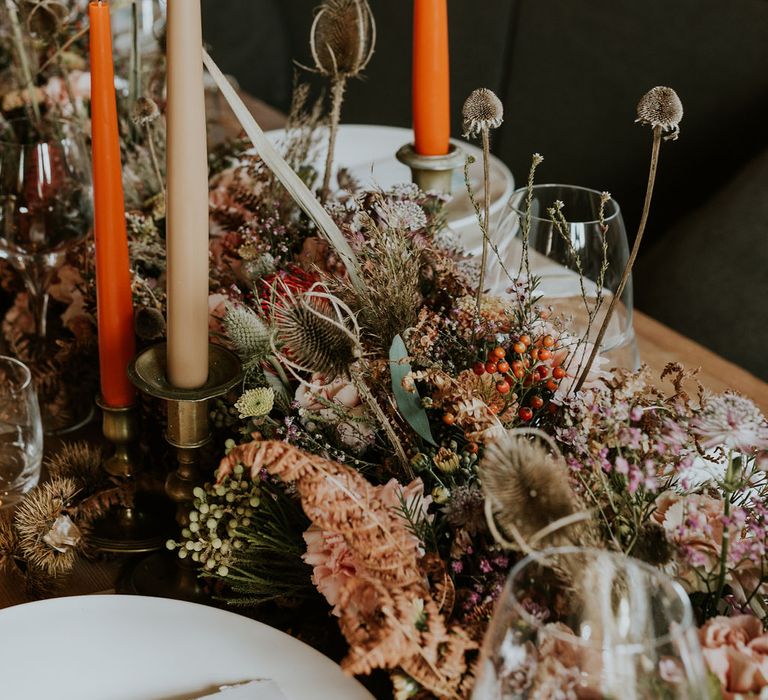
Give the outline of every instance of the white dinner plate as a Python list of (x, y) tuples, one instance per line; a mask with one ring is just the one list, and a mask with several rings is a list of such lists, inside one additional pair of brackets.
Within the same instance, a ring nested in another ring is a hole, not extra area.
[[(374, 125), (342, 124), (338, 131), (334, 161), (335, 169), (345, 168), (366, 188), (378, 187), (386, 189), (398, 184), (411, 182), (410, 169), (396, 159), (395, 154), (402, 145), (413, 141), (413, 130), (397, 127)], [(470, 252), (482, 247), (482, 240), (465, 186), (463, 168), (454, 172), (453, 185), (453, 198), (446, 208), (446, 215), (449, 227), (460, 236), (465, 249)], [(514, 191), (514, 179), (508, 167), (495, 156), (491, 156), (490, 165), (491, 197), (491, 216), (495, 218)], [(482, 198), (482, 151), (476, 145), (453, 139), (454, 143), (476, 159), (470, 168), (470, 183), (479, 202)], [(322, 173), (328, 139), (321, 139), (315, 152), (313, 165)], [(284, 134), (283, 129), (267, 132), (267, 136), (278, 146)]]
[(50, 599), (0, 610), (0, 698), (11, 700), (178, 700), (203, 695), (225, 685), (263, 678), (275, 680), (288, 700), (372, 700), (372, 696), (355, 680), (346, 676), (338, 665), (305, 644), (266, 625), (227, 611), (169, 599), (114, 595), (96, 595)]

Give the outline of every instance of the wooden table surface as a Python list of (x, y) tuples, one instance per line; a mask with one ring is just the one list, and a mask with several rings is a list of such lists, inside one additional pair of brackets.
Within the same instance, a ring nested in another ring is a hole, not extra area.
[(678, 362), (686, 368), (691, 370), (699, 368), (698, 379), (706, 389), (716, 393), (720, 393), (730, 389), (751, 398), (760, 407), (764, 414), (768, 417), (768, 384), (745, 370), (648, 316), (640, 312), (634, 311), (634, 324), (641, 361), (649, 366), (654, 376), (658, 376), (668, 362)]

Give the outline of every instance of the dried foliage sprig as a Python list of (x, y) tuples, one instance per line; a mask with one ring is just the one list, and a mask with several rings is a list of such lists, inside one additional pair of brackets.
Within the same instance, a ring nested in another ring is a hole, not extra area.
[(306, 515), (320, 530), (341, 535), (359, 565), (354, 578), (348, 580), (340, 594), (340, 626), (351, 648), (342, 665), (350, 674), (367, 673), (377, 668), (401, 669), (438, 697), (458, 698), (470, 673), (469, 656), (477, 647), (461, 628), (448, 626), (427, 584), (425, 573), (419, 564), (421, 557), (418, 540), (414, 538), (401, 514), (383, 503), (370, 482), (353, 469), (301, 451), (285, 442), (249, 443), (235, 449), (223, 460), (221, 469), (228, 473), (238, 464), (244, 464), (255, 475), (263, 469), (287, 483), (295, 483)]
[(366, 287), (360, 291), (348, 284), (339, 292), (355, 312), (364, 338), (372, 343), (375, 348), (384, 353), (388, 351), (394, 338), (415, 324), (421, 299), (419, 276), (421, 265), (420, 255), (415, 249), (412, 238), (406, 231), (395, 229), (383, 229), (366, 215), (364, 228), (366, 240), (360, 252), (361, 270)]
[(660, 86), (652, 89), (642, 97), (637, 107), (637, 122), (652, 127), (653, 137), (650, 167), (643, 209), (638, 229), (630, 255), (597, 336), (591, 353), (575, 386), (575, 391), (579, 391), (584, 383), (597, 355), (615, 309), (620, 300), (632, 271), (643, 237), (648, 219), (658, 165), (661, 140), (664, 132), (671, 132), (664, 140), (677, 140), (679, 133), (679, 123), (683, 117), (683, 107), (678, 95), (672, 88)]
[(374, 52), (376, 37), (376, 27), (374, 18), (367, 0), (325, 0), (316, 13), (310, 32), (310, 47), (316, 71), (331, 81), (331, 109), (329, 117), (329, 136), (324, 175), (320, 193), (321, 201), (325, 202), (330, 192), (330, 181), (334, 157), (336, 139), (347, 80), (360, 75), (368, 64)]
[(494, 92), (486, 88), (480, 88), (473, 91), (466, 100), (463, 107), (463, 123), (466, 137), (481, 135), (483, 158), (484, 213), (480, 226), (483, 233), (483, 242), (480, 275), (477, 293), (477, 313), (479, 317), (488, 253), (488, 240), (490, 236), (490, 177), (489, 172), (490, 150), (490, 129), (499, 127), (503, 120), (503, 105)]

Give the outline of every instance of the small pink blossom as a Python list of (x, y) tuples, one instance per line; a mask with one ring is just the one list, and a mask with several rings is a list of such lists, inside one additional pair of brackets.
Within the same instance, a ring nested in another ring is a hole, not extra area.
[(751, 615), (742, 615), (734, 617), (716, 617), (708, 621), (698, 632), (705, 660), (710, 670), (721, 683), (724, 700), (735, 700), (739, 694), (750, 693), (760, 693), (768, 684), (768, 635), (763, 632), (762, 624), (759, 619)]
[(375, 433), (374, 427), (367, 419), (367, 411), (354, 384), (343, 378), (338, 377), (328, 383), (325, 377), (314, 373), (308, 385), (300, 384), (295, 393), (295, 401), (299, 409), (316, 416), (334, 426), (340, 442), (356, 453), (361, 453), (370, 445)]

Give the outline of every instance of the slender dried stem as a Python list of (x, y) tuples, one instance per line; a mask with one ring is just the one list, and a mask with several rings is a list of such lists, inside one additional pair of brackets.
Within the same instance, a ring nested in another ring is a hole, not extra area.
[(320, 198), (321, 202), (325, 202), (330, 192), (330, 181), (334, 158), (335, 146), (344, 94), (346, 83), (346, 77), (343, 75), (337, 75), (332, 81), (331, 91), (332, 95), (332, 107), (330, 115), (329, 132), (329, 140), (325, 166), (325, 170)]
[(662, 132), (662, 126), (655, 126), (653, 130), (653, 139), (650, 169), (643, 210), (638, 230), (631, 253), (626, 265), (619, 285), (612, 299), (595, 341), (590, 357), (582, 370), (578, 381), (575, 387), (575, 391), (579, 391), (585, 382), (591, 367), (598, 353), (612, 316), (625, 288), (632, 271), (646, 227), (652, 198), (658, 164)]
[(379, 405), (375, 397), (370, 390), (360, 370), (358, 369), (353, 369), (351, 375), (356, 389), (363, 400), (371, 410), (384, 430), (393, 448), (402, 467), (405, 471), (410, 480), (415, 476), (402, 444), (393, 428), (389, 419)]
[(16, 7), (13, 0), (6, 0), (6, 6), (8, 13), (12, 31), (13, 41), (15, 45), (22, 77), (26, 87), (29, 106), (33, 115), (35, 122), (39, 125), (41, 121), (41, 115), (39, 107), (35, 98), (34, 90), (35, 86), (20, 24)]
[(148, 147), (152, 164), (158, 183), (163, 195), (165, 201), (166, 198), (166, 192), (165, 185), (159, 165), (154, 142), (152, 125), (148, 123), (145, 128)]
[[(138, 4), (134, 3), (131, 8), (131, 42), (130, 61), (129, 84), (129, 111), (132, 110), (141, 92), (141, 58), (139, 36), (139, 11)], [(133, 124), (132, 130), (136, 128)]]
[(483, 220), (481, 226), (483, 237), (483, 243), (480, 274), (476, 300), (477, 315), (480, 316), (481, 303), (484, 286), (488, 252), (488, 247), (490, 232), (489, 224), (490, 218), (490, 188), (489, 165), (489, 128), (485, 125), (482, 129), (483, 171), (484, 203), (484, 207)]

